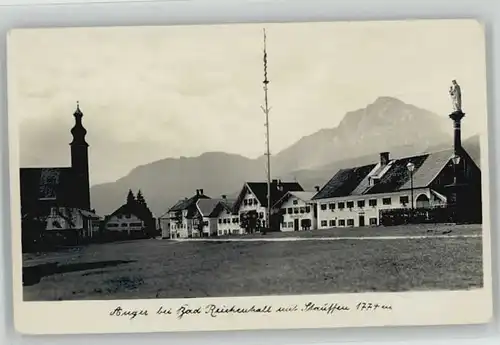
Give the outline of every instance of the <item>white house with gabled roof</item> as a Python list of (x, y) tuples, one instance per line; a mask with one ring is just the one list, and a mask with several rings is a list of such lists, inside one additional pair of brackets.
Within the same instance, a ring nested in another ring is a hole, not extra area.
[(280, 229), (282, 232), (309, 230), (313, 230), (317, 228), (317, 211), (315, 203), (312, 199), (317, 192), (301, 191), (289, 191), (272, 207), (281, 210), (282, 218)]
[(455, 169), (461, 170), (464, 177), (471, 185), (480, 185), (480, 171), (478, 167), (466, 151), (462, 149), (460, 166), (454, 166), (452, 159), (455, 155), (453, 148), (436, 152), (395, 159), (390, 159), (388, 152), (381, 152), (379, 162), (358, 167), (343, 169), (339, 170), (312, 199), (317, 203), (319, 229), (338, 227), (352, 227), (375, 226), (380, 225), (380, 216), (383, 211), (403, 208), (426, 209), (445, 206), (449, 203), (447, 189), (454, 181)]

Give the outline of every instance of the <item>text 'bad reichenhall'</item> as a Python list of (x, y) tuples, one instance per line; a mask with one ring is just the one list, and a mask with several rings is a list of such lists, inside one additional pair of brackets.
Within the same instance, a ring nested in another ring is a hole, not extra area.
[(123, 317), (134, 319), (138, 317), (151, 316), (173, 316), (179, 319), (191, 316), (203, 315), (207, 315), (214, 318), (223, 315), (259, 314), (282, 313), (312, 313), (317, 312), (329, 315), (341, 312), (359, 312), (392, 311), (392, 305), (376, 303), (368, 302), (362, 302), (352, 305), (348, 305), (334, 302), (330, 303), (319, 304), (311, 302), (308, 302), (302, 305), (295, 304), (279, 306), (267, 305), (258, 306), (254, 305), (246, 307), (233, 305), (220, 305), (210, 304), (203, 306), (192, 307), (188, 304), (184, 304), (176, 308), (167, 308), (163, 306), (159, 306), (156, 310), (144, 309), (127, 309), (120, 306), (109, 312), (109, 316)]

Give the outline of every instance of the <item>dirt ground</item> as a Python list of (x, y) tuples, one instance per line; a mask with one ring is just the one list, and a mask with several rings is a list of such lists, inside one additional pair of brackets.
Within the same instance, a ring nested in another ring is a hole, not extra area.
[[(481, 287), (483, 278), (481, 225), (453, 226), (447, 225), (427, 225), (381, 228), (316, 230), (302, 233), (279, 233), (244, 237), (263, 238), (267, 241), (237, 242), (175, 241), (154, 239), (90, 245), (55, 252), (24, 255), (24, 300), (82, 300), (207, 297), (362, 292), (384, 292), (438, 289), (467, 289)], [(356, 239), (324, 240), (326, 238), (343, 236), (355, 237), (378, 236), (401, 236), (396, 239)], [(305, 237), (310, 239), (301, 241), (272, 241), (272, 238)], [(407, 235), (426, 236), (425, 238), (400, 238)]]

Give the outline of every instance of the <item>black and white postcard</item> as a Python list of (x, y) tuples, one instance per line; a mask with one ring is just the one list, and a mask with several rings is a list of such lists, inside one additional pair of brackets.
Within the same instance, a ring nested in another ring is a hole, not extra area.
[(8, 35), (8, 82), (15, 324), (18, 331), (31, 334), (145, 332), (459, 324), (486, 323), (492, 315), (486, 68), (484, 29), (476, 20), (412, 20), (400, 21), (243, 24), (178, 26), (14, 29)]

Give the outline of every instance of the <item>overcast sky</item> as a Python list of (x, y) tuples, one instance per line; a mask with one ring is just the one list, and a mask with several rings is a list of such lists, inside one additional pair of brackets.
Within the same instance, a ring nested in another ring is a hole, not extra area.
[(222, 151), (257, 157), (264, 152), (264, 117), (260, 107), (263, 101), (262, 80), (262, 28), (266, 26), (268, 41), (269, 96), (271, 105), (271, 148), (274, 153), (319, 129), (335, 127), (347, 112), (364, 107), (380, 96), (391, 96), (446, 116), (452, 110), (448, 90), (452, 79), (457, 79), (462, 88), (464, 110), (468, 115), (463, 123), (468, 133), (484, 130), (481, 119), (486, 115), (485, 54), (482, 28), (475, 21), (408, 21), (404, 22), (356, 22), (301, 24), (99, 28), (19, 30), (9, 37), (9, 113), (20, 122), (20, 166), (64, 166), (69, 164), (70, 133), (76, 101), (80, 101), (90, 146), (92, 183), (116, 180), (135, 166), (166, 157), (195, 156), (207, 151)]

